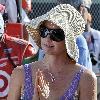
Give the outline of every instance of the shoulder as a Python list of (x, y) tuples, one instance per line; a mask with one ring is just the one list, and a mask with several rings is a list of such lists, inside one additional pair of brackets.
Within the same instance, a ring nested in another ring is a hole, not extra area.
[(21, 39), (15, 37), (9, 36), (6, 34), (4, 35), (7, 41), (8, 40), (10, 42), (22, 45), (28, 45), (30, 43), (28, 41)]
[(86, 68), (83, 74), (83, 78), (89, 78), (92, 79), (90, 78), (97, 79), (95, 73), (92, 71), (90, 71), (87, 69)]
[(76, 39), (76, 41), (84, 41), (84, 39), (83, 35), (79, 35)]
[(83, 83), (83, 85), (85, 81), (86, 83), (87, 85), (88, 83), (86, 82), (91, 82), (89, 81), (92, 80), (96, 81), (97, 79), (96, 74), (92, 71), (86, 68), (86, 66), (82, 65), (81, 65), (77, 63), (76, 65), (79, 70), (82, 69), (83, 70), (82, 73), (80, 83)]
[(76, 39), (77, 46), (80, 47), (87, 48), (87, 44), (85, 39), (83, 35), (79, 35)]
[(87, 87), (95, 86), (97, 81), (97, 78), (94, 72), (90, 71), (87, 69), (85, 69), (83, 75), (82, 73), (80, 84), (83, 85), (83, 86), (89, 88)]
[(42, 69), (42, 62), (40, 61), (37, 61), (30, 63), (31, 64), (27, 64), (21, 66), (16, 67), (13, 71), (12, 73), (12, 77), (15, 78), (19, 78), (17, 79), (22, 80), (24, 76), (24, 70), (25, 65), (28, 66), (29, 65), (30, 68), (31, 66), (32, 70), (32, 71), (36, 72), (38, 69)]
[(9, 90), (8, 96), (7, 100), (15, 100), (15, 98), (18, 100), (19, 100), (20, 95), (20, 91), (23, 85), (23, 78), (24, 80), (23, 75), (23, 66), (19, 66), (13, 70), (10, 81)]
[(23, 68), (24, 70), (23, 66), (19, 66), (17, 67), (13, 70), (11, 75), (11, 79), (16, 81), (21, 80), (18, 82), (22, 82), (23, 80), (24, 71)]
[(96, 32), (94, 33), (100, 34), (100, 31), (95, 29), (91, 28), (91, 32)]
[(98, 39), (99, 38), (100, 40), (100, 31), (98, 30), (94, 30), (96, 29), (91, 28), (91, 34), (92, 34), (94, 38)]
[(96, 75), (92, 72), (88, 70), (85, 70), (81, 77), (79, 85), (80, 93), (80, 99), (83, 100), (98, 100), (96, 99), (97, 97), (97, 80)]
[(22, 73), (24, 68), (23, 69), (23, 65), (19, 66), (17, 66), (13, 71), (12, 73)]

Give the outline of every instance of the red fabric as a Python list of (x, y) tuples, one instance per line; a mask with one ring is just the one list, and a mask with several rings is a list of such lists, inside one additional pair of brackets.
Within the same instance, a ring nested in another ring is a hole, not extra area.
[(22, 23), (6, 23), (5, 32), (7, 34), (10, 36), (16, 37), (19, 38), (23, 38), (23, 27)]
[(31, 0), (30, 0), (30, 4), (27, 3), (27, 0), (22, 0), (22, 8), (24, 9), (28, 9), (26, 10), (31, 11)]
[[(17, 38), (11, 37), (5, 34), (4, 37), (4, 41), (6, 42), (7, 46), (8, 49), (12, 59), (17, 66), (22, 64), (22, 60), (26, 57), (28, 57), (34, 55), (34, 50), (30, 44), (24, 40), (19, 39)], [(3, 47), (1, 41), (0, 44), (0, 81), (1, 79), (0, 84), (2, 87), (0, 87), (0, 95), (2, 95), (2, 97), (0, 97), (0, 100), (3, 98), (7, 98), (6, 97), (8, 93), (8, 89), (7, 91), (8, 84), (10, 80), (10, 75), (11, 75), (14, 68), (9, 60), (6, 56), (6, 51)]]
[(35, 55), (35, 49), (30, 45), (29, 44), (26, 48), (23, 58), (29, 57), (29, 54), (30, 56)]
[(22, 0), (22, 6), (25, 10), (27, 8), (27, 4), (26, 0)]

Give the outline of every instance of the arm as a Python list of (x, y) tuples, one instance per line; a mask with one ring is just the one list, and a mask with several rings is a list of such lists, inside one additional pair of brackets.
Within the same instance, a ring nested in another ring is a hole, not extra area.
[(26, 11), (31, 11), (31, 4), (32, 0), (22, 0), (22, 8), (28, 10)]
[(8, 14), (8, 18), (9, 22), (13, 22), (16, 23), (17, 21), (17, 8), (15, 0), (10, 0), (10, 3), (9, 0), (6, 0), (6, 6), (5, 4)]
[(97, 79), (94, 73), (92, 72), (88, 72), (88, 71), (83, 74), (85, 75), (82, 75), (80, 83), (80, 99), (78, 100), (97, 100)]
[[(23, 54), (23, 64), (30, 63), (34, 61), (35, 60), (31, 60), (37, 55), (35, 54), (37, 53), (34, 47), (31, 47), (33, 46), (29, 44), (25, 49), (25, 50)], [(26, 58), (33, 58), (28, 60), (29, 59)], [(27, 60), (26, 61), (26, 59), (27, 59)]]
[(82, 35), (81, 35), (77, 37), (76, 42), (79, 50), (79, 54), (78, 63), (84, 66), (87, 66), (87, 47), (88, 49), (86, 42), (86, 41)]
[(8, 95), (7, 100), (19, 100), (21, 95), (21, 89), (22, 81), (23, 77), (21, 68), (17, 68), (19, 67), (15, 68), (11, 76), (10, 87)]
[(89, 52), (87, 44), (85, 39), (81, 34), (76, 40), (77, 45), (79, 50), (79, 54), (78, 63), (86, 67), (88, 68), (86, 69), (90, 69), (88, 70), (92, 71), (92, 65)]
[(79, 54), (78, 63), (84, 66), (87, 66), (87, 53), (85, 49), (81, 47), (79, 49)]
[(78, 59), (78, 63), (86, 67), (88, 70), (92, 71), (92, 65), (89, 51), (87, 48), (87, 50), (81, 47), (79, 49), (79, 55), (80, 57)]

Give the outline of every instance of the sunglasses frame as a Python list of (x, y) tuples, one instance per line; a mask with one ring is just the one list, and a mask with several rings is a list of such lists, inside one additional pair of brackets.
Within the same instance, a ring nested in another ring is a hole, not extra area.
[(45, 27), (40, 27), (39, 32), (39, 33), (42, 38), (46, 38), (49, 34), (50, 35), (50, 39), (57, 42), (63, 41), (65, 38), (64, 31), (61, 29), (50, 29), (44, 26)]

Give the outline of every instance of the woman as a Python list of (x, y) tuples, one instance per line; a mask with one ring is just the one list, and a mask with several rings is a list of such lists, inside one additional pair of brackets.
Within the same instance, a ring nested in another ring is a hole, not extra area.
[(44, 15), (32, 20), (32, 26), (34, 29), (34, 33), (33, 37), (35, 40), (35, 34), (37, 37), (37, 35), (41, 37), (41, 46), (45, 53), (45, 56), (43, 60), (32, 63), (28, 65), (21, 66), (15, 69), (13, 72), (10, 85), (10, 90), (8, 96), (8, 100), (19, 100), (21, 95), (23, 100), (97, 100), (96, 97), (96, 91), (97, 93), (96, 86), (96, 78), (95, 74), (87, 70), (87, 69), (76, 63), (78, 58), (78, 49), (76, 44), (75, 39), (78, 35), (84, 31), (84, 25), (85, 27), (84, 21), (82, 17), (79, 12), (76, 11), (71, 5), (67, 4), (61, 4), (52, 9)]

